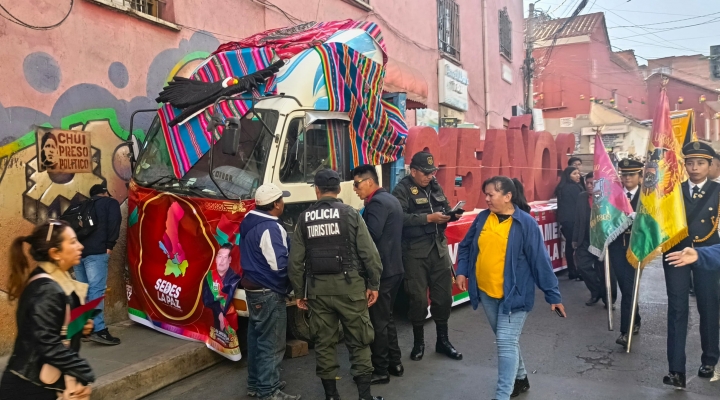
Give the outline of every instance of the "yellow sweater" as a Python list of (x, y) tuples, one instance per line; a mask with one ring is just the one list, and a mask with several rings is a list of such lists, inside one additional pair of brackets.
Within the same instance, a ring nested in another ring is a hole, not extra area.
[(501, 299), (504, 295), (504, 289), (503, 291), (505, 259), (508, 239), (512, 222), (512, 217), (507, 218), (504, 222), (500, 222), (496, 213), (491, 213), (485, 223), (478, 240), (479, 252), (476, 264), (476, 276), (478, 284), (478, 288), (492, 298)]

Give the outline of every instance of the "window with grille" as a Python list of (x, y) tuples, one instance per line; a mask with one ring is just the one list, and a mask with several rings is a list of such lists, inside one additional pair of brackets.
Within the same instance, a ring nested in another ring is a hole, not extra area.
[(438, 44), (440, 51), (456, 59), (460, 60), (460, 31), (459, 8), (458, 4), (453, 0), (438, 0)]
[(503, 56), (509, 60), (512, 60), (512, 24), (510, 20), (508, 12), (506, 7), (499, 11), (499, 32), (500, 52)]
[(123, 0), (126, 5), (133, 9), (142, 13), (150, 15), (162, 19), (162, 9), (164, 6), (165, 1), (161, 0)]

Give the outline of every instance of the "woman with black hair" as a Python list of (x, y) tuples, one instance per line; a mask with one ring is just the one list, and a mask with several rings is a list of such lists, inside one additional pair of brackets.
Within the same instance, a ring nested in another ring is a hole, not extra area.
[(474, 310), (481, 304), (496, 337), (498, 356), (498, 380), (495, 395), (496, 400), (506, 400), (528, 390), (529, 382), (519, 347), (519, 338), (525, 321), (534, 304), (536, 284), (545, 294), (545, 298), (554, 310), (565, 316), (557, 281), (537, 221), (529, 214), (530, 208), (525, 199), (522, 184), (517, 180), (502, 176), (497, 176), (487, 180), (482, 184), (489, 209), (479, 213), (460, 245), (458, 253), (457, 284), (459, 289), (468, 291)]
[(563, 172), (560, 181), (555, 190), (554, 195), (557, 199), (557, 221), (560, 226), (561, 232), (565, 239), (565, 256), (570, 280), (582, 280), (576, 266), (574, 258), (574, 250), (572, 243), (576, 206), (580, 194), (584, 189), (581, 184), (581, 175), (579, 170), (574, 167), (567, 167)]
[[(89, 363), (78, 355), (81, 338), (79, 334), (69, 338), (67, 333), (71, 309), (79, 307), (85, 300), (89, 285), (72, 280), (67, 270), (79, 263), (83, 247), (77, 239), (75, 232), (67, 223), (60, 221), (51, 221), (35, 227), (31, 235), (14, 238), (9, 253), (9, 263), (8, 294), (11, 301), (19, 298), (16, 315), (18, 336), (15, 342), (13, 352), (0, 382), (0, 400), (23, 399), (44, 400), (56, 399), (62, 392), (74, 399), (89, 399), (91, 392), (90, 384), (96, 379)], [(29, 264), (22, 245), (28, 243), (30, 256), (37, 262), (34, 268)], [(93, 321), (88, 319), (81, 334), (85, 336), (92, 332)]]

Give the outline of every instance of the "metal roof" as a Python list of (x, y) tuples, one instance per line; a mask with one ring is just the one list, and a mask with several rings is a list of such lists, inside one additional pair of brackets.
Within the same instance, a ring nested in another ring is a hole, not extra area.
[[(604, 13), (598, 12), (590, 14), (579, 15), (569, 22), (561, 32), (559, 32), (557, 38), (566, 38), (591, 34), (600, 24), (604, 24)], [(561, 18), (547, 21), (537, 25), (534, 29), (534, 37), (535, 41), (551, 40), (555, 34), (569, 18)]]

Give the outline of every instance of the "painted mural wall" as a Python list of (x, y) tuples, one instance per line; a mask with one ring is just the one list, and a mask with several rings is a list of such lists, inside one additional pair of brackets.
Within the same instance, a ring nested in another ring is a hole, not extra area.
[[(141, 143), (153, 116), (145, 114), (138, 117), (133, 132), (129, 131), (131, 112), (156, 107), (155, 98), (167, 81), (177, 74), (186, 77), (197, 63), (224, 42), (238, 40), (258, 32), (301, 22), (345, 19), (370, 20), (380, 25), (391, 57), (420, 70), (428, 85), (428, 108), (438, 110), (437, 87), (437, 0), (419, 0), (371, 1), (372, 11), (348, 0), (273, 0), (274, 7), (250, 0), (168, 0), (164, 1), (167, 24), (158, 24), (101, 4), (122, 3), (114, 0), (75, 0), (68, 18), (59, 27), (49, 30), (28, 29), (0, 17), (0, 251), (5, 251), (15, 236), (28, 234), (34, 225), (61, 214), (73, 200), (83, 199), (93, 184), (104, 182), (127, 214), (127, 184), (131, 175), (127, 140)], [(485, 108), (491, 109), (495, 126), (510, 116), (510, 105), (522, 102), (520, 78), (512, 84), (500, 81), (490, 90), (492, 106), (483, 105), (482, 52), (482, 13), (475, 0), (458, 0), (461, 10), (462, 66), (469, 72), (473, 102), (465, 119), (484, 127)], [(38, 171), (34, 132), (36, 126), (90, 131), (93, 153), (93, 173), (52, 175)], [(125, 250), (125, 229), (123, 225), (120, 239), (111, 257), (106, 310), (108, 322), (126, 319)], [(36, 0), (27, 2), (9, 2), (5, 7), (21, 20), (40, 26), (57, 22), (68, 12), (69, 0)], [(9, 352), (14, 338), (14, 304), (0, 299), (0, 355)], [(493, 38), (497, 33), (497, 10), (507, 5), (516, 28), (522, 24), (522, 0), (492, 0), (488, 12), (488, 31)], [(522, 37), (521, 29), (512, 29), (519, 35), (513, 39), (516, 57), (512, 63), (514, 70), (520, 61)], [(8, 270), (6, 263), (0, 263), (0, 298), (4, 294)], [(499, 56), (493, 50), (491, 81), (496, 81), (500, 71)], [(490, 44), (494, 49), (498, 44), (494, 38)]]

